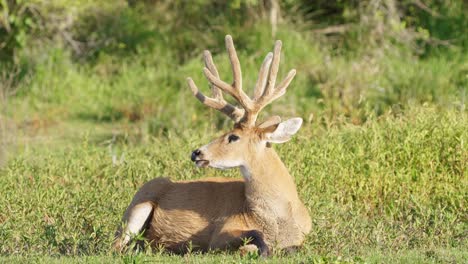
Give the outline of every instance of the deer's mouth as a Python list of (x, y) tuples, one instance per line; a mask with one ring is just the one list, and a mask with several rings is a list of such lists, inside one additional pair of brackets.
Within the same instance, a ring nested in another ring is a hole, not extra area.
[(207, 167), (209, 165), (209, 161), (207, 160), (196, 160), (195, 163), (197, 167)]

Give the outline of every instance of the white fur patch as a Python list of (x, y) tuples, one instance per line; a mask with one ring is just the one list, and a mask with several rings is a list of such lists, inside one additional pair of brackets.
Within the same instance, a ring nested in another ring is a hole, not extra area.
[(221, 160), (217, 161), (210, 161), (210, 162), (209, 166), (220, 169), (228, 169), (238, 167), (242, 165), (242, 161), (230, 160)]
[(128, 222), (123, 232), (123, 239), (122, 244), (125, 245), (130, 241), (131, 237), (137, 235), (142, 230), (145, 223), (152, 212), (153, 208), (151, 204), (147, 202), (148, 203), (144, 203), (138, 204), (131, 209), (129, 217)]

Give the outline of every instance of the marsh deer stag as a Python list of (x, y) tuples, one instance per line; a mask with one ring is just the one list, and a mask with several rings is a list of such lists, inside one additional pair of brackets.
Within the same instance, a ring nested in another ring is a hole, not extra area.
[[(257, 116), (264, 107), (285, 93), (296, 72), (292, 69), (283, 81), (276, 86), (276, 79), (280, 60), (281, 40), (275, 43), (274, 52), (267, 55), (260, 69), (253, 97), (249, 97), (242, 89), (242, 78), (240, 65), (231, 36), (227, 35), (225, 40), (234, 79), (232, 85), (221, 80), (209, 51), (204, 52), (205, 67), (203, 71), (211, 86), (212, 97), (207, 97), (201, 93), (191, 78), (187, 78), (188, 84), (196, 98), (204, 104), (225, 114), (235, 121), (234, 128), (212, 142), (192, 152), (191, 159), (198, 167), (210, 167), (224, 169), (239, 167), (244, 179), (210, 178), (198, 180), (173, 182), (166, 178), (156, 178), (144, 184), (135, 195), (123, 217), (124, 226), (117, 231), (114, 246), (118, 251), (126, 248), (132, 236), (143, 231), (144, 237), (153, 246), (163, 247), (171, 252), (184, 253), (190, 245), (195, 249), (205, 251), (213, 249), (239, 249), (245, 252), (256, 251), (263, 256), (269, 255), (272, 248), (285, 249), (294, 249), (300, 247), (311, 228), (311, 221), (308, 211), (299, 198), (293, 178), (272, 147), (270, 143), (285, 143), (299, 130), (303, 119), (293, 118), (282, 122), (279, 116), (271, 117), (261, 124), (256, 125)], [(229, 94), (240, 104), (241, 108), (232, 105), (224, 100), (222, 92)]]

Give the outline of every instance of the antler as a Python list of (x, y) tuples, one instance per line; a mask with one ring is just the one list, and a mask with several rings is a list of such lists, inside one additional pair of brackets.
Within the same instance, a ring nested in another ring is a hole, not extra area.
[[(198, 88), (195, 84), (192, 78), (188, 77), (187, 80), (188, 84), (191, 89), (193, 94), (200, 102), (225, 114), (235, 121), (236, 123), (239, 122), (244, 115), (244, 109), (240, 109), (230, 104), (224, 100), (222, 93), (219, 88), (214, 85), (210, 82), (210, 86), (212, 91), (212, 98), (206, 96), (201, 93)], [(208, 69), (213, 75), (219, 78), (219, 74), (216, 67), (213, 62), (212, 57), (210, 52), (206, 50), (204, 52), (205, 68), (203, 69)]]
[[(259, 113), (268, 104), (282, 96), (286, 91), (286, 89), (294, 77), (296, 73), (294, 69), (290, 71), (284, 80), (276, 87), (275, 86), (279, 66), (281, 49), (282, 44), (280, 40), (276, 41), (273, 53), (268, 53), (264, 60), (260, 69), (252, 100), (242, 89), (242, 75), (240, 65), (231, 36), (227, 35), (225, 39), (226, 46), (231, 64), (234, 79), (232, 85), (230, 85), (220, 79), (217, 69), (213, 62), (211, 55), (208, 51), (204, 51), (205, 66), (203, 70), (206, 77), (210, 83), (213, 98), (204, 96), (199, 90), (191, 78), (187, 79), (189, 86), (194, 94), (201, 102), (210, 107), (218, 110), (224, 113), (234, 120), (236, 123), (245, 127), (250, 127), (254, 126)], [(221, 91), (226, 92), (239, 102), (243, 109), (238, 108), (226, 102), (223, 98)]]

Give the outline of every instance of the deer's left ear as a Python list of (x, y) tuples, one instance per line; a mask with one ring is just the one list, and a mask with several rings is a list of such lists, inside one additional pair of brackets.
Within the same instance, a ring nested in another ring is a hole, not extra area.
[(267, 142), (274, 143), (283, 143), (289, 141), (294, 134), (299, 130), (303, 122), (301, 118), (292, 118), (264, 129), (264, 137)]

